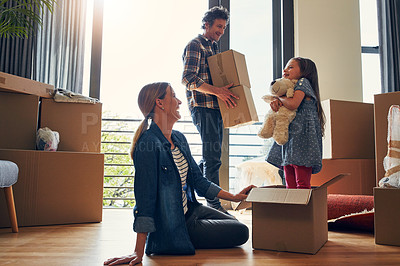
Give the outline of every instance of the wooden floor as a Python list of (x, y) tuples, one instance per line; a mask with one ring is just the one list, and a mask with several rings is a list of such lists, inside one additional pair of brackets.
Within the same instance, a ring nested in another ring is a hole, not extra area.
[[(132, 230), (132, 210), (106, 209), (101, 223), (32, 227), (21, 227), (19, 233), (12, 233), (10, 228), (0, 228), (0, 265), (92, 265), (102, 265), (104, 260), (110, 257), (131, 253), (134, 248), (135, 236)], [(400, 265), (400, 247), (375, 245), (373, 234), (360, 232), (346, 232), (330, 231), (328, 241), (316, 255), (258, 250), (252, 250), (251, 239), (245, 244), (239, 248), (214, 250), (198, 250), (194, 256), (144, 256), (143, 265), (289, 265), (342, 265), (346, 264), (357, 265)], [(251, 228), (251, 212), (240, 213), (229, 211)]]

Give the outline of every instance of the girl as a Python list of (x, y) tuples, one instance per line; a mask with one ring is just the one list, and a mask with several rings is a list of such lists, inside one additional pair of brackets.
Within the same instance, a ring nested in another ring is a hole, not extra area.
[(266, 161), (284, 170), (285, 179), (287, 188), (311, 188), (311, 174), (316, 174), (322, 169), (322, 137), (324, 132), (325, 118), (321, 105), (319, 91), (317, 68), (315, 64), (312, 60), (305, 58), (297, 57), (289, 60), (283, 72), (283, 77), (289, 79), (298, 79), (295, 89), (295, 93), (293, 98), (280, 97), (274, 100), (270, 105), (273, 111), (277, 111), (282, 105), (289, 109), (294, 110), (297, 108), (296, 116), (289, 126), (289, 139), (287, 143), (280, 147), (275, 141), (266, 159)]

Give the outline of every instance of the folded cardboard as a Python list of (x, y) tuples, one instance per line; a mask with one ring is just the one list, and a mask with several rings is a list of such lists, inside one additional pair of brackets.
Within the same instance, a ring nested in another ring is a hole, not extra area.
[(323, 159), (375, 159), (374, 146), (374, 125), (373, 104), (347, 101), (342, 101), (329, 99), (322, 102), (322, 107), (324, 111), (326, 119), (325, 135), (323, 139)]
[(213, 85), (218, 87), (222, 87), (233, 83), (233, 86), (243, 85), (251, 89), (251, 87), (244, 55), (236, 51), (232, 50), (230, 50), (208, 57), (207, 59), (212, 79)]
[(2, 72), (0, 72), (0, 91), (16, 92), (35, 95), (46, 98), (51, 98), (54, 93), (54, 86), (49, 84), (42, 83), (37, 81)]
[(238, 99), (234, 99), (237, 105), (233, 108), (227, 108), (225, 102), (219, 99), (218, 101), (223, 122), (225, 128), (228, 128), (250, 124), (258, 121), (258, 117), (252, 95), (250, 89), (243, 85), (230, 88), (230, 91), (234, 94), (240, 98)]
[(394, 92), (388, 93), (374, 95), (374, 109), (375, 131), (375, 142), (376, 164), (376, 173), (377, 185), (379, 180), (384, 177), (385, 173), (383, 166), (383, 162), (384, 158), (387, 154), (388, 150), (387, 149), (388, 145), (387, 141), (388, 123), (388, 114), (390, 106), (400, 104), (400, 92)]
[(374, 208), (375, 212), (374, 219), (374, 225), (375, 243), (378, 244), (391, 245), (400, 246), (400, 226), (399, 228), (400, 220), (400, 189), (394, 188), (380, 188), (376, 187), (374, 190)]
[(36, 133), (38, 121), (39, 101), (39, 96), (25, 94), (5, 92), (0, 92), (0, 149), (23, 149), (34, 150), (36, 143)]
[(250, 192), (246, 201), (252, 203), (252, 240), (254, 249), (262, 249), (294, 252), (314, 254), (323, 246), (328, 239), (327, 208), (327, 187), (348, 174), (340, 174), (319, 187), (314, 187), (311, 189), (287, 189), (281, 186), (276, 186), (260, 188), (253, 188)]
[(311, 182), (311, 186), (319, 186), (326, 182), (330, 176), (334, 176), (339, 173), (348, 173), (351, 175), (340, 181), (328, 187), (328, 194), (364, 195), (373, 195), (373, 189), (376, 185), (375, 178), (375, 159), (322, 159), (322, 170), (317, 174), (312, 175)]
[(100, 152), (101, 148), (101, 116), (102, 104), (100, 103), (93, 104), (56, 102), (52, 99), (42, 99), (40, 113), (40, 121), (39, 126), (40, 128), (47, 127), (54, 131), (58, 132), (60, 136), (60, 142), (58, 147), (58, 151), (93, 152)]
[[(55, 152), (20, 150), (14, 150), (0, 149), (0, 159), (13, 161), (19, 166), (19, 175), (17, 183), (13, 187), (17, 217), (19, 226), (47, 225), (92, 222), (100, 222), (102, 218), (103, 179), (104, 163), (104, 155), (97, 153)], [(0, 227), (6, 227), (10, 226), (8, 216), (3, 214), (7, 213), (5, 201), (0, 201)]]

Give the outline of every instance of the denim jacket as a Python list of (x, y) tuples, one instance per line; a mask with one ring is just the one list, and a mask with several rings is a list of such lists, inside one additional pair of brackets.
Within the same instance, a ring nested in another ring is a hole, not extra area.
[[(157, 124), (153, 122), (148, 130), (144, 132), (136, 144), (133, 157), (135, 169), (134, 191), (136, 202), (134, 209), (134, 217), (133, 230), (136, 232), (149, 232), (146, 244), (146, 254), (194, 254), (195, 251), (190, 239), (186, 226), (185, 217), (182, 204), (182, 189), (180, 176), (177, 168), (174, 162), (171, 151), (171, 145), (162, 133)], [(183, 134), (173, 129), (171, 138), (174, 143), (182, 152), (189, 164), (189, 169), (187, 179), (187, 200), (195, 204), (199, 204), (195, 197), (195, 189), (199, 196), (203, 196), (209, 199), (214, 199), (221, 189), (221, 188), (203, 177), (198, 166), (191, 155), (188, 143)]]

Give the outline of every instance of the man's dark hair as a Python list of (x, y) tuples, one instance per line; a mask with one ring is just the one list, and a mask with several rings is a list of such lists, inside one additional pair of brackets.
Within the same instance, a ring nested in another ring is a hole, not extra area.
[(229, 11), (225, 8), (221, 6), (214, 6), (206, 12), (202, 20), (202, 29), (205, 29), (205, 25), (208, 21), (210, 27), (212, 26), (216, 18), (217, 19), (222, 19), (226, 20), (226, 24), (228, 25), (229, 21)]

